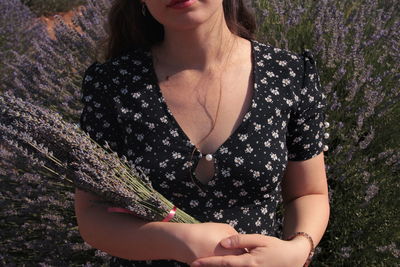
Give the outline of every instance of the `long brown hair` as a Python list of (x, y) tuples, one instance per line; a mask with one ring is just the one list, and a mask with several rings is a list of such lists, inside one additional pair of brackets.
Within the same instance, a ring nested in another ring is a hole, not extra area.
[[(140, 0), (114, 0), (107, 16), (107, 20), (105, 26), (107, 36), (98, 43), (98, 51), (96, 57), (105, 60), (118, 56), (130, 49), (138, 47), (149, 47), (162, 41), (164, 37), (164, 32), (163, 25), (158, 22), (148, 11), (145, 17), (141, 12), (142, 5)], [(227, 25), (231, 32), (245, 39), (255, 39), (256, 24), (255, 16), (246, 6), (243, 2), (245, 0), (223, 0), (223, 9)]]

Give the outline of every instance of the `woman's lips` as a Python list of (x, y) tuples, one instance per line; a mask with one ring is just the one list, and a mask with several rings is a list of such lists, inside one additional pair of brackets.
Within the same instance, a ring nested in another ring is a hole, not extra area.
[(198, 0), (173, 0), (166, 6), (168, 7), (180, 9), (180, 8), (184, 8), (190, 6), (196, 1)]

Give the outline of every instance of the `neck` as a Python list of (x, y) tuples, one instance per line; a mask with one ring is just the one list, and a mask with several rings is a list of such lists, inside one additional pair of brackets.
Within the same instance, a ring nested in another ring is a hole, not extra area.
[(220, 65), (226, 56), (229, 47), (238, 37), (231, 33), (227, 25), (222, 11), (215, 14), (206, 22), (194, 28), (187, 30), (179, 30), (164, 28), (164, 39), (162, 43), (153, 48), (153, 53), (162, 65), (175, 69), (184, 69), (191, 68), (201, 70), (205, 70), (214, 65)]

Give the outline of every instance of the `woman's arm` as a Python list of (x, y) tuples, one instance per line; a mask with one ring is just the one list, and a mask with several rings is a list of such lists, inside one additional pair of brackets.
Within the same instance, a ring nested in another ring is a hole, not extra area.
[[(323, 154), (323, 152), (318, 155), (308, 160), (300, 161), (289, 161), (282, 183), (282, 190), (285, 212), (284, 211), (283, 238), (285, 239), (295, 232), (306, 232), (312, 237), (315, 247), (319, 242), (327, 226), (329, 215), (329, 206), (328, 193)], [(310, 243), (306, 238), (299, 236), (289, 241), (287, 241), (274, 237), (258, 234), (239, 234), (220, 241), (225, 248), (248, 248), (250, 252), (239, 256), (215, 256), (196, 260), (191, 266), (213, 267), (218, 266), (230, 266), (234, 267), (245, 266), (288, 266), (292, 267), (303, 266), (306, 261), (310, 251)]]
[[(325, 168), (323, 151), (320, 154), (308, 160), (302, 161), (289, 161), (287, 167), (282, 184), (282, 193), (284, 209), (283, 238), (285, 239), (295, 232), (306, 232), (312, 237), (315, 247), (319, 243), (327, 227), (329, 218), (330, 210), (328, 192), (327, 180)], [(308, 240), (302, 236), (298, 236), (294, 239), (303, 240), (304, 246), (304, 258), (306, 259), (310, 250), (310, 245)]]
[[(222, 255), (235, 254), (235, 251), (229, 250), (222, 247), (218, 244), (221, 239), (237, 233), (229, 224), (209, 223), (191, 224), (168, 222), (148, 222), (129, 214), (117, 213), (109, 213), (105, 205), (101, 204), (101, 199), (94, 194), (83, 191), (76, 188), (75, 193), (75, 211), (80, 233), (83, 239), (93, 247), (117, 257), (130, 260), (153, 260), (168, 259), (177, 260), (182, 262), (189, 263), (199, 257), (215, 255)], [(236, 254), (242, 253), (242, 250), (237, 250)]]

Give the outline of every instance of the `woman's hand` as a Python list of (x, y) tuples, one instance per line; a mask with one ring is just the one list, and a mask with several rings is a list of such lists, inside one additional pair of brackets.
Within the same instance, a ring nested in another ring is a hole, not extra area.
[(306, 261), (309, 251), (309, 246), (306, 239), (295, 238), (294, 240), (286, 241), (275, 237), (256, 234), (238, 234), (220, 241), (223, 247), (232, 249), (247, 248), (250, 252), (240, 255), (216, 256), (199, 259), (191, 263), (191, 267), (203, 266), (210, 267), (225, 266), (240, 267), (245, 266), (280, 267), (298, 267), (303, 266)]
[(235, 255), (239, 255), (245, 253), (244, 249), (225, 248), (220, 245), (220, 241), (230, 236), (238, 234), (238, 233), (230, 224), (206, 222), (208, 223), (190, 224), (185, 224), (186, 229), (178, 234), (178, 238), (181, 242), (179, 251), (177, 251), (176, 260), (189, 264), (191, 264), (195, 259), (214, 256)]

